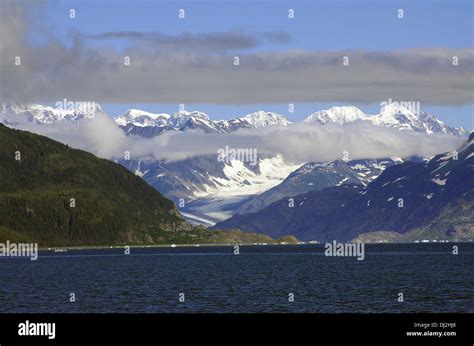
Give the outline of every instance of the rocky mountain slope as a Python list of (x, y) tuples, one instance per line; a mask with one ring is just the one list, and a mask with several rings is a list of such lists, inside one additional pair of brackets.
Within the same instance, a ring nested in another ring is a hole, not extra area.
[(278, 184), (287, 176), (300, 166), (285, 163), (280, 156), (272, 157), (259, 156), (257, 165), (253, 166), (248, 163), (235, 160), (228, 162), (218, 162), (215, 155), (202, 155), (181, 161), (167, 162), (163, 161), (155, 162), (127, 161), (120, 161), (121, 164), (142, 177), (152, 186), (174, 201), (185, 217), (195, 223), (210, 225), (230, 217), (241, 202), (252, 196), (260, 194)]
[(289, 196), (296, 196), (314, 190), (320, 190), (332, 186), (338, 186), (349, 184), (365, 186), (380, 175), (385, 168), (403, 161), (394, 157), (393, 159), (375, 160), (355, 160), (347, 162), (340, 160), (327, 163), (321, 162), (310, 162), (303, 165), (293, 172), (278, 185), (269, 189), (262, 193), (250, 198), (239, 207), (236, 212), (242, 214), (259, 211), (274, 202)]
[(237, 228), (256, 231), (275, 236), (283, 232), (294, 235), (303, 240), (313, 240), (326, 241), (330, 240), (349, 241), (356, 238), (383, 241), (395, 238), (399, 241), (407, 241), (428, 239), (445, 240), (465, 240), (474, 239), (474, 135), (471, 135), (465, 145), (456, 152), (437, 155), (427, 162), (407, 162), (389, 167), (376, 179), (364, 188), (354, 185), (337, 186), (296, 196), (294, 200), (294, 207), (290, 207), (287, 198), (279, 200), (258, 212), (235, 216), (216, 225), (214, 229)]

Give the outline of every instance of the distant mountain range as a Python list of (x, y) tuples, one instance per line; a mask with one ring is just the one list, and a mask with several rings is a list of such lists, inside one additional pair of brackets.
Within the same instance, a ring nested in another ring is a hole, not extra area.
[[(272, 112), (259, 111), (229, 120), (212, 120), (207, 114), (197, 111), (180, 111), (173, 114), (159, 113), (152, 113), (144, 110), (130, 109), (125, 113), (115, 118), (116, 123), (128, 133), (149, 137), (159, 135), (167, 131), (185, 131), (191, 129), (200, 129), (206, 132), (227, 133), (243, 128), (258, 128), (270, 126), (285, 126), (292, 123), (285, 116)], [(431, 114), (396, 103), (391, 103), (382, 108), (380, 113), (376, 115), (366, 114), (356, 107), (350, 106), (334, 107), (312, 113), (303, 120), (304, 123), (316, 123), (323, 124), (332, 123), (343, 124), (356, 121), (366, 121), (378, 126), (395, 128), (405, 131), (423, 132), (428, 134), (439, 133), (467, 136), (468, 132), (462, 127), (457, 128), (449, 126)], [(46, 124), (63, 121), (77, 121), (94, 117), (93, 113), (89, 113), (50, 107), (36, 104), (29, 104), (25, 105), (3, 105), (3, 110), (0, 114), (0, 121), (12, 124), (23, 121), (31, 121)], [(103, 112), (99, 104), (96, 109)]]
[[(207, 114), (197, 111), (191, 112), (183, 111), (172, 114), (155, 114), (133, 109), (116, 118), (116, 122), (128, 133), (141, 135), (147, 137), (157, 135), (170, 130), (184, 131), (190, 129), (200, 129), (206, 132), (227, 133), (243, 128), (258, 128), (270, 126), (285, 126), (292, 123), (285, 116), (271, 112), (260, 111), (230, 120), (213, 121)], [(374, 125), (395, 128), (405, 131), (423, 132), (428, 134), (435, 133), (451, 134), (461, 136), (468, 135), (463, 127), (457, 128), (448, 126), (433, 115), (421, 111), (413, 110), (409, 107), (394, 103), (383, 107), (380, 113), (376, 115), (365, 114), (355, 106), (334, 107), (313, 113), (306, 117), (302, 122), (323, 124), (332, 123), (343, 124), (356, 121), (369, 122)]]
[[(181, 111), (173, 114), (154, 114), (138, 110), (131, 110), (116, 118), (116, 122), (125, 129), (127, 133), (148, 136), (158, 135), (164, 132), (172, 130), (184, 131), (190, 129), (200, 129), (206, 132), (227, 133), (243, 128), (257, 128), (269, 126), (285, 126), (291, 123), (285, 116), (271, 112), (258, 111), (236, 119), (213, 121), (206, 113)], [(306, 117), (302, 122), (323, 124), (332, 123), (343, 124), (356, 121), (369, 122), (377, 126), (391, 127), (402, 130), (429, 133), (440, 133), (464, 136), (468, 133), (462, 127), (458, 128), (450, 127), (433, 115), (420, 111), (415, 111), (405, 106), (394, 103), (383, 107), (380, 113), (376, 115), (369, 115), (364, 113), (356, 107), (349, 106), (341, 107), (335, 107), (313, 113)]]
[(250, 114), (243, 117), (230, 120), (225, 120), (215, 121), (211, 120), (207, 114), (197, 111), (191, 112), (183, 111), (172, 114), (174, 115), (164, 114), (154, 114), (145, 112), (138, 110), (129, 110), (124, 114), (116, 118), (117, 124), (124, 128), (127, 133), (140, 135), (147, 137), (160, 134), (167, 131), (185, 131), (191, 129), (200, 129), (207, 133), (211, 132), (218, 133), (228, 133), (243, 128), (254, 128), (278, 125), (285, 126), (290, 123), (284, 116), (274, 113), (261, 111)]
[(277, 236), (283, 231), (304, 240), (329, 241), (333, 240), (346, 241), (373, 241), (474, 240), (474, 133), (464, 145), (456, 152), (437, 155), (427, 162), (406, 162), (388, 167), (379, 177), (365, 187), (351, 183), (347, 185), (330, 187), (295, 196), (291, 193), (290, 198), (294, 198), (293, 207), (289, 203), (288, 197), (279, 200), (257, 212), (238, 215), (215, 225), (212, 229), (238, 228)]
[[(290, 166), (282, 161), (278, 163), (283, 174), (274, 176), (280, 181), (260, 175), (259, 168), (241, 164), (237, 170), (232, 165), (216, 162), (214, 156), (187, 159), (178, 163), (159, 162), (151, 165), (135, 162), (124, 163), (134, 171), (139, 170), (146, 172), (143, 177), (153, 186), (176, 202), (182, 197), (187, 201), (182, 210), (190, 221), (209, 225), (238, 213), (255, 212), (286, 195), (293, 195), (348, 182), (365, 185), (374, 179), (388, 166), (403, 161), (400, 157), (375, 160), (361, 160), (346, 162), (312, 162), (306, 163), (288, 176)], [(182, 131), (199, 128), (209, 133), (228, 133), (243, 128), (257, 128), (269, 126), (286, 126), (291, 123), (282, 115), (261, 111), (227, 121), (212, 121), (206, 114), (198, 112), (183, 112), (172, 115), (160, 114), (147, 116), (144, 112), (134, 110), (117, 119), (118, 124), (128, 133), (148, 137), (159, 135), (169, 130)], [(329, 123), (343, 124), (355, 121), (366, 121), (378, 126), (398, 128), (403, 131), (411, 131), (427, 133), (441, 133), (462, 136), (466, 135), (466, 131), (462, 128), (449, 127), (432, 115), (424, 112), (416, 112), (402, 105), (392, 104), (383, 108), (380, 114), (374, 116), (365, 114), (356, 107), (336, 107), (310, 114), (302, 123), (315, 123), (323, 125)], [(158, 125), (152, 124), (150, 118), (161, 119)], [(174, 118), (181, 118), (180, 122), (170, 120)], [(421, 158), (409, 158), (416, 161)], [(258, 164), (265, 165), (265, 160)], [(255, 184), (256, 179), (261, 183)]]
[[(350, 183), (365, 186), (379, 176), (386, 167), (405, 161), (407, 158), (391, 158), (370, 160), (323, 162), (287, 163), (278, 155), (272, 157), (260, 155), (256, 167), (243, 162), (218, 162), (215, 155), (202, 155), (179, 161), (169, 162), (165, 161), (119, 160), (118, 162), (147, 181), (153, 187), (175, 202), (188, 220), (194, 223), (210, 225), (228, 218), (234, 214), (258, 211), (285, 196), (299, 194), (328, 187)], [(196, 129), (209, 133), (227, 134), (241, 129), (260, 128), (271, 126), (287, 126), (292, 123), (284, 116), (276, 113), (260, 111), (229, 120), (212, 120), (207, 114), (197, 111), (181, 111), (173, 114), (155, 113), (133, 109), (115, 118), (115, 122), (126, 134), (150, 138), (171, 131), (185, 131)], [(462, 128), (449, 127), (433, 115), (397, 104), (388, 104), (376, 115), (365, 114), (358, 108), (349, 106), (335, 107), (310, 114), (302, 123), (324, 125), (329, 123), (344, 124), (355, 121), (368, 122), (377, 126), (396, 128), (402, 131), (412, 131), (430, 134), (437, 133), (467, 136), (467, 132)], [(4, 112), (0, 113), (0, 121), (12, 125), (26, 121), (41, 124), (49, 124), (57, 122), (76, 122), (90, 119), (94, 115), (83, 112), (64, 110), (38, 105), (4, 105)], [(98, 105), (96, 110), (104, 112)], [(408, 158), (418, 160), (422, 158)]]
[(103, 111), (99, 104), (91, 111), (85, 111), (64, 109), (36, 104), (15, 104), (11, 105), (5, 104), (0, 112), (0, 122), (6, 124), (15, 125), (20, 123), (29, 122), (41, 124), (52, 124), (62, 122), (76, 122), (88, 119), (92, 119), (95, 115), (95, 111)]
[(380, 113), (376, 115), (369, 115), (364, 113), (356, 107), (335, 107), (310, 114), (304, 121), (308, 123), (317, 123), (321, 124), (332, 123), (343, 124), (358, 121), (370, 122), (373, 125), (398, 129), (404, 131), (422, 132), (427, 134), (436, 133), (450, 134), (461, 136), (468, 136), (466, 131), (463, 127), (458, 128), (450, 127), (433, 115), (419, 110), (414, 110), (410, 107), (396, 103), (386, 105), (382, 108)]

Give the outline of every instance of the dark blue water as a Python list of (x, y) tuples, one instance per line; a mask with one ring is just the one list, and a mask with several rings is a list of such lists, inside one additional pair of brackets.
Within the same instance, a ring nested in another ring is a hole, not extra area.
[[(123, 255), (123, 250), (116, 249), (98, 250), (76, 250), (65, 253), (41, 252), (37, 261), (21, 258), (0, 258), (0, 312), (71, 312), (261, 312), (319, 312), (330, 313), (353, 312), (474, 312), (474, 243), (459, 244), (459, 255), (452, 255), (452, 244), (392, 244), (366, 245), (364, 261), (359, 261), (355, 258), (325, 257), (322, 245), (277, 246), (241, 246), (239, 255), (233, 255), (233, 247), (155, 248), (132, 248), (131, 255)], [(76, 303), (69, 302), (70, 292), (76, 293)], [(290, 292), (295, 294), (295, 302), (289, 302), (287, 296)], [(185, 303), (178, 302), (179, 293), (185, 293)], [(398, 293), (403, 293), (404, 301), (398, 302)]]

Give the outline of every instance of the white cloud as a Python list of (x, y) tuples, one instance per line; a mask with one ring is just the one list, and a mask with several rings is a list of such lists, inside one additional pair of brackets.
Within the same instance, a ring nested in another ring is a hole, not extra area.
[(453, 136), (407, 132), (389, 128), (378, 127), (365, 122), (356, 122), (343, 125), (333, 124), (320, 125), (316, 124), (298, 123), (283, 127), (273, 127), (253, 129), (243, 129), (227, 134), (210, 134), (195, 130), (183, 132), (171, 131), (154, 138), (144, 138), (136, 136), (126, 136), (113, 120), (99, 112), (94, 119), (85, 120), (77, 124), (63, 123), (50, 125), (22, 124), (19, 128), (42, 134), (77, 148), (92, 152), (100, 157), (111, 158), (123, 158), (124, 152), (129, 151), (133, 159), (166, 160), (181, 160), (198, 155), (217, 155), (217, 150), (224, 147), (257, 149), (259, 154), (280, 154), (289, 162), (299, 163), (313, 161), (328, 161), (341, 158), (346, 150), (350, 159), (420, 156), (430, 156), (458, 148), (465, 139)]
[(116, 125), (115, 121), (104, 113), (97, 111), (94, 118), (76, 123), (66, 122), (44, 125), (28, 122), (24, 122), (14, 127), (43, 135), (69, 145), (74, 148), (81, 149), (91, 152), (100, 157), (107, 158), (118, 157), (122, 157), (124, 151), (128, 148), (131, 141), (120, 128)]

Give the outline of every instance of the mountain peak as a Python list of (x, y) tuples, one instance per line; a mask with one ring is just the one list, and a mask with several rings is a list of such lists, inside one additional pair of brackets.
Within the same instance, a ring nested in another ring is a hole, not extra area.
[(172, 115), (168, 122), (168, 126), (173, 129), (182, 131), (190, 129), (199, 129), (209, 133), (212, 132), (221, 132), (219, 128), (217, 128), (216, 123), (210, 119), (210, 117), (205, 113), (198, 111), (191, 111), (191, 112), (183, 110), (175, 113)]
[(256, 112), (248, 114), (240, 119), (247, 121), (253, 127), (264, 127), (269, 126), (280, 125), (285, 126), (291, 123), (285, 116), (275, 113), (261, 110)]
[(400, 130), (408, 131), (423, 132), (429, 134), (436, 133), (451, 134), (461, 136), (466, 135), (464, 128), (455, 128), (447, 126), (444, 122), (436, 118), (434, 115), (421, 111), (418, 106), (412, 105), (405, 105), (401, 103), (395, 102), (384, 106), (379, 114), (372, 117), (372, 123), (375, 125), (387, 127), (394, 127)]
[(358, 108), (354, 106), (341, 106), (337, 107), (332, 107), (328, 109), (319, 111), (311, 114), (303, 121), (306, 122), (316, 122), (321, 124), (332, 123), (345, 124), (343, 123), (352, 122), (358, 120), (367, 120), (367, 115)]
[(180, 119), (187, 118), (185, 119), (192, 118), (196, 118), (206, 120), (210, 120), (210, 117), (205, 113), (198, 111), (189, 111), (184, 110), (176, 112), (172, 115), (172, 118), (182, 118)]
[(170, 117), (170, 115), (163, 113), (156, 114), (137, 109), (129, 109), (127, 112), (120, 116), (115, 119), (116, 123), (121, 126), (125, 126), (131, 124), (138, 127), (153, 126), (165, 126), (167, 122)]
[(360, 120), (367, 121), (377, 126), (395, 128), (404, 131), (410, 131), (421, 132), (429, 134), (436, 133), (450, 134), (460, 136), (466, 135), (465, 129), (461, 127), (457, 128), (447, 126), (444, 122), (438, 119), (433, 115), (422, 111), (415, 105), (394, 102), (386, 105), (382, 108), (380, 113), (376, 115), (369, 115), (364, 113), (356, 107), (350, 106), (334, 107), (311, 114), (303, 121), (309, 123), (316, 123), (323, 124), (330, 123), (343, 124)]
[(383, 106), (380, 113), (379, 112), (379, 116), (392, 116), (396, 114), (403, 114), (412, 116), (416, 116), (420, 114), (421, 112), (417, 106), (416, 108), (416, 105), (405, 104), (397, 102), (392, 102)]
[(29, 103), (23, 104), (8, 104), (2, 105), (3, 111), (0, 120), (6, 123), (16, 124), (26, 122), (33, 122), (43, 124), (51, 124), (65, 121), (76, 122), (85, 119), (95, 118), (95, 111), (103, 112), (103, 111), (99, 104), (90, 104), (96, 108), (92, 109), (83, 109), (56, 108), (49, 106), (44, 106), (39, 104)]

